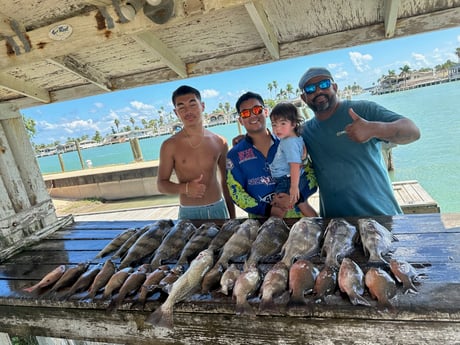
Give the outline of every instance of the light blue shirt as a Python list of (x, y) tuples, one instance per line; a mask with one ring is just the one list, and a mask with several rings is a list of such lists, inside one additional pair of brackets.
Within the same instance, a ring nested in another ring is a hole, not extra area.
[[(272, 177), (276, 178), (284, 176), (290, 175), (290, 167), (289, 163), (297, 163), (301, 164), (305, 145), (302, 137), (292, 136), (294, 137), (288, 137), (280, 140), (280, 143), (272, 163), (270, 165), (270, 169)], [(301, 170), (302, 166), (298, 169)]]

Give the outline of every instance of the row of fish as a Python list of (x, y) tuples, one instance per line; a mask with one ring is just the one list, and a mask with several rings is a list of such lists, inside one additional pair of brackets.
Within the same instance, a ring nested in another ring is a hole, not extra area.
[[(287, 303), (305, 303), (305, 294), (312, 291), (319, 299), (334, 291), (336, 284), (328, 282), (337, 277), (340, 290), (348, 294), (352, 303), (361, 300), (353, 295), (363, 296), (357, 283), (346, 284), (351, 278), (361, 282), (355, 266), (360, 267), (349, 258), (360, 238), (365, 253), (371, 263), (389, 264), (384, 257), (391, 251), (391, 242), (396, 239), (387, 229), (372, 219), (358, 219), (358, 230), (344, 219), (331, 219), (323, 234), (322, 219), (305, 217), (300, 219), (289, 228), (282, 218), (271, 217), (261, 224), (257, 219), (229, 220), (220, 227), (213, 223), (205, 223), (197, 228), (188, 220), (159, 220), (140, 229), (128, 229), (112, 240), (97, 254), (96, 260), (111, 254), (111, 258), (87, 271), (89, 264), (83, 263), (71, 268), (60, 266), (48, 274), (38, 283), (23, 291), (32, 292), (51, 286), (47, 294), (66, 289), (60, 297), (64, 298), (86, 291), (84, 298), (93, 298), (102, 291), (102, 298), (111, 300), (108, 308), (113, 310), (119, 307), (129, 295), (137, 294), (136, 303), (143, 305), (149, 294), (158, 289), (168, 293), (167, 299), (146, 321), (156, 325), (172, 327), (172, 306), (196, 292), (207, 293), (217, 289), (225, 295), (233, 290), (237, 313), (252, 313), (248, 298), (259, 293), (261, 310), (272, 310), (273, 305)], [(370, 269), (365, 276), (371, 295), (378, 299), (378, 295), (369, 287), (385, 269)], [(258, 267), (260, 263), (278, 256), (279, 260), (271, 269), (264, 273)], [(309, 259), (319, 255), (325, 256), (324, 266), (321, 272)], [(412, 283), (416, 274), (406, 272), (402, 275), (406, 285), (415, 290)], [(395, 265), (411, 265), (393, 260)], [(234, 262), (244, 262), (239, 268)]]

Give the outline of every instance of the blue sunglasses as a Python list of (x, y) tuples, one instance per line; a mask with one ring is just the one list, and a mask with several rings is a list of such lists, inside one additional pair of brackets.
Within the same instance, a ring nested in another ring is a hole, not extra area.
[(318, 87), (323, 90), (324, 89), (328, 89), (331, 85), (331, 80), (329, 79), (325, 79), (316, 83), (304, 85), (304, 91), (307, 95), (309, 94), (313, 94), (316, 90), (317, 86)]

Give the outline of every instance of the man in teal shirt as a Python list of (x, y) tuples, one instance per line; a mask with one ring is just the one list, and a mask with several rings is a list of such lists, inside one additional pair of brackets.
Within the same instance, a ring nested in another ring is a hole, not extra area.
[(329, 71), (321, 67), (314, 67), (306, 71), (299, 81), (299, 87), (302, 91), (301, 98), (315, 112), (315, 117), (305, 123), (302, 135), (311, 158), (319, 187), (320, 199), (320, 216), (328, 218), (358, 216), (394, 215), (403, 213), (396, 200), (381, 151), (382, 141), (398, 144), (408, 144), (420, 138), (420, 131), (412, 121), (373, 102), (363, 101), (340, 100), (337, 94), (338, 87)]

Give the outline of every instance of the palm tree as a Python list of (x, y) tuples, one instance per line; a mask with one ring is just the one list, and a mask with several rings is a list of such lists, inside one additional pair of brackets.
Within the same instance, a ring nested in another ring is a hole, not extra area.
[(274, 98), (272, 96), (273, 84), (272, 83), (268, 83), (268, 86), (267, 87), (270, 93), (271, 98)]
[(290, 97), (291, 96), (289, 95), (294, 94), (294, 89), (292, 85), (293, 84), (288, 83), (286, 86), (286, 92), (289, 99)]
[(458, 62), (460, 63), (460, 47), (459, 47), (457, 48), (456, 49), (456, 54), (458, 58)]
[(409, 75), (411, 70), (410, 66), (406, 64), (402, 67), (400, 67), (401, 72), (400, 75), (401, 76), (404, 78), (404, 86), (406, 86), (407, 79), (407, 75)]
[(278, 93), (277, 90), (278, 86), (277, 81), (273, 81), (272, 83), (274, 91), (275, 91), (275, 95), (279, 94)]
[(134, 118), (132, 117), (130, 117), (129, 121), (130, 121), (133, 126), (134, 126), (135, 122)]
[(114, 123), (117, 129), (117, 132), (119, 132), (120, 121), (118, 119), (114, 119)]

